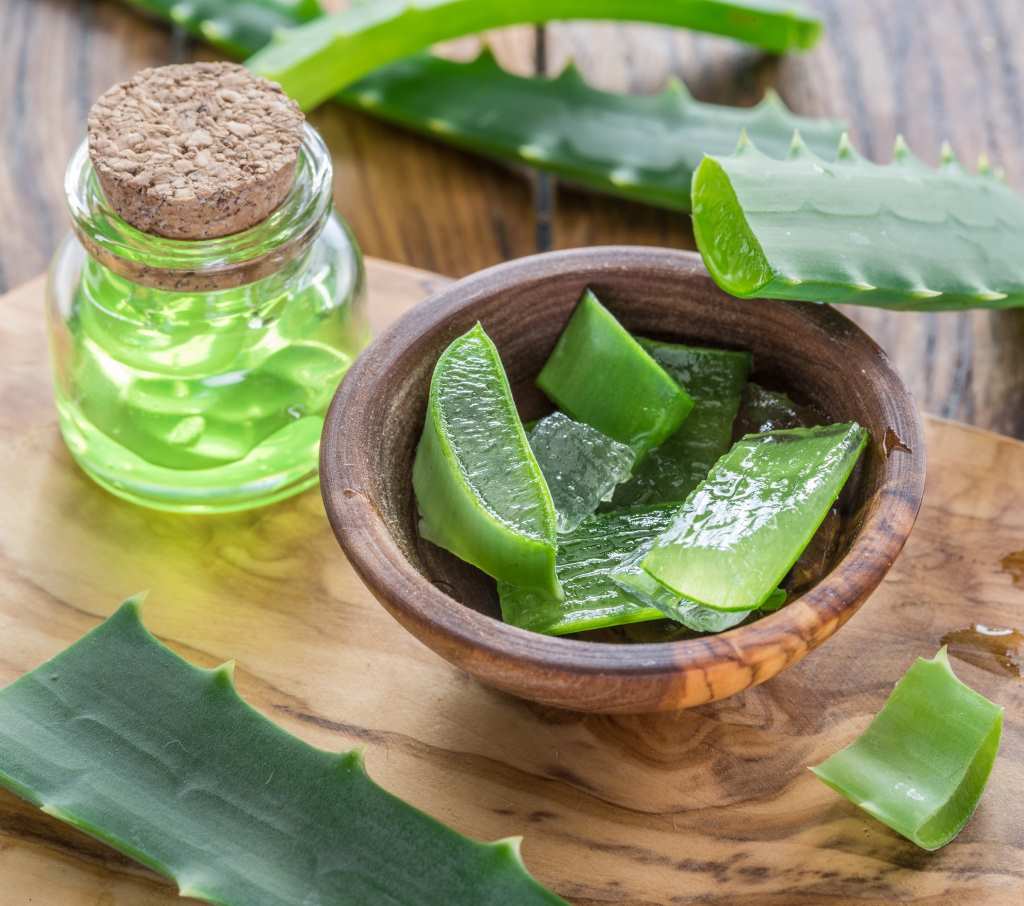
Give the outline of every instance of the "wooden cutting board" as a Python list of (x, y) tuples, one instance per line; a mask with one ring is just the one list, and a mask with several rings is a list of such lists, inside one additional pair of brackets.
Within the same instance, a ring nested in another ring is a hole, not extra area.
[[(909, 544), (882, 587), (838, 635), (806, 660), (765, 685), (721, 703), (671, 715), (632, 717), (587, 716), (542, 708), (481, 687), (419, 644), (383, 611), (360, 584), (335, 543), (316, 491), (259, 511), (216, 517), (175, 516), (126, 505), (91, 483), (74, 467), (59, 438), (50, 392), (40, 280), (0, 300), (0, 686), (54, 655), (94, 626), (132, 592), (151, 589), (144, 619), (152, 630), (188, 659), (207, 667), (235, 657), (240, 692), (271, 718), (313, 744), (332, 749), (364, 747), (369, 773), (386, 788), (473, 837), (489, 840), (524, 833), (524, 857), (532, 872), (574, 904), (787, 904), (1016, 904), (1024, 900), (1024, 680), (953, 657), (961, 678), (1007, 709), (1002, 749), (980, 809), (959, 839), (937, 854), (923, 853), (837, 796), (805, 771), (861, 732), (914, 657), (934, 655), (944, 634), (976, 623), (1024, 628), (1024, 444), (962, 425), (928, 419), (930, 474), (924, 508)], [(181, 902), (172, 886), (118, 854), (3, 793), (0, 797), (0, 906), (137, 906)], [(445, 281), (431, 274), (371, 260), (369, 267), (370, 304), (378, 329)]]

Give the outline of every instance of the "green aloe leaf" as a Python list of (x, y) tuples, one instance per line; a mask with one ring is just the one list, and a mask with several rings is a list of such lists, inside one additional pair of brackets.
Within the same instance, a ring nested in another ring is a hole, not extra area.
[(931, 661), (918, 658), (894, 689), (884, 706), (859, 739), (811, 770), (829, 786), (884, 823), (925, 850), (935, 850), (949, 843), (963, 828), (977, 807), (999, 748), (1004, 710), (967, 686), (954, 675), (944, 646)]
[(214, 670), (196, 669), (161, 644), (141, 626), (136, 599), (130, 601), (99, 627), (53, 659), (0, 692), (0, 784), (58, 818), (98, 838), (178, 883), (182, 894), (225, 906), (294, 906), (300, 904), (379, 906), (384, 903), (414, 906), (565, 904), (528, 875), (519, 856), (517, 838), (487, 845), (471, 841), (379, 788), (365, 773), (359, 752), (333, 753), (313, 748), (282, 730), (246, 704), (235, 691), (230, 663)]
[(722, 288), (736, 296), (853, 303), (914, 310), (1001, 308), (1024, 305), (1024, 201), (984, 164), (976, 174), (965, 171), (946, 147), (938, 170), (921, 163), (899, 139), (892, 164), (883, 167), (860, 158), (844, 138), (833, 161), (824, 161), (796, 137), (788, 160), (773, 160), (746, 140), (732, 157), (706, 156), (693, 178), (693, 217), (696, 240), (710, 273)]
[[(744, 129), (768, 155), (785, 156), (794, 130), (799, 130), (811, 148), (824, 155), (834, 148), (845, 126), (837, 121), (802, 117), (792, 114), (772, 91), (754, 108), (739, 108), (697, 102), (677, 80), (659, 95), (643, 96), (606, 92), (589, 87), (572, 64), (556, 79), (520, 77), (503, 70), (486, 47), (475, 61), (456, 62), (419, 52), (377, 69), (334, 96), (336, 101), (454, 146), (496, 159), (539, 168), (590, 189), (654, 205), (689, 211), (692, 176), (704, 153), (728, 154)], [(130, 5), (177, 24), (235, 57), (244, 57), (264, 47), (276, 31), (323, 15), (316, 0), (291, 5), (287, 0), (191, 0), (126, 0)]]
[(775, 0), (581, 0), (506, 0), (497, 3), (480, 0), (377, 0), (371, 3), (360, 3), (343, 12), (323, 17), (286, 32), (250, 59), (247, 64), (255, 72), (277, 82), (305, 109), (311, 108), (376, 68), (443, 41), (504, 26), (564, 19), (603, 19), (643, 21), (700, 30), (737, 38), (774, 52), (809, 48), (819, 39), (822, 25), (794, 3)]
[(674, 522), (641, 561), (643, 570), (674, 594), (717, 610), (736, 611), (759, 607), (781, 582), (809, 543), (841, 491), (867, 443), (867, 432), (855, 423), (778, 431), (741, 438), (716, 464), (705, 481), (690, 495)]
[(754, 108), (737, 108), (699, 102), (690, 96), (680, 81), (673, 81), (661, 94), (642, 96), (600, 91), (588, 85), (573, 64), (555, 79), (519, 77), (504, 70), (486, 48), (473, 62), (459, 63), (422, 53), (381, 68), (342, 91), (338, 100), (365, 112), (476, 153), (549, 171), (574, 184), (652, 205), (689, 211), (692, 176), (703, 155), (731, 153), (739, 134), (745, 129), (764, 152), (779, 157), (786, 155), (794, 129), (799, 129), (810, 146), (823, 155), (834, 149), (845, 125), (838, 121), (800, 117), (792, 114), (772, 91)]

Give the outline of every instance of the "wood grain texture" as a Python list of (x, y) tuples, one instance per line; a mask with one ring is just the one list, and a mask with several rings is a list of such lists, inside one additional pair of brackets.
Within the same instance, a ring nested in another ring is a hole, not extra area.
[[(430, 647), (484, 682), (541, 703), (590, 713), (638, 713), (679, 709), (721, 699), (764, 681), (792, 665), (839, 629), (878, 585), (898, 555), (914, 523), (924, 488), (925, 452), (920, 419), (912, 399), (876, 344), (833, 308), (728, 298), (713, 284), (697, 254), (671, 250), (607, 247), (535, 256), (493, 268), (459, 282), (412, 311), (362, 353), (337, 394), (326, 419), (319, 472), (328, 516), (356, 572), (391, 614)], [(754, 360), (753, 380), (781, 388), (838, 422), (858, 421), (872, 438), (840, 500), (841, 538), (827, 577), (782, 610), (721, 635), (655, 645), (614, 645), (544, 636), (500, 622), (495, 582), (420, 537), (411, 480), (413, 459), (423, 423), (427, 392), (438, 357), (453, 339), (480, 323), (497, 346), (524, 419), (538, 418), (552, 410), (534, 383), (585, 288), (590, 287), (630, 332), (673, 342), (751, 350)]]
[[(800, 113), (845, 116), (853, 125), (853, 135), (869, 156), (884, 162), (897, 132), (902, 132), (925, 160), (936, 162), (940, 140), (947, 137), (967, 161), (987, 150), (1018, 190), (1024, 188), (1024, 6), (1018, 0), (807, 0), (826, 21), (826, 38), (812, 53), (779, 59), (719, 38), (643, 26), (579, 23), (550, 26), (547, 71), (557, 72), (571, 53), (592, 82), (607, 88), (646, 92), (660, 88), (670, 73), (681, 75), (698, 98), (732, 104), (753, 104), (770, 84)], [(327, 107), (313, 116), (335, 154), (337, 204), (368, 253), (456, 276), (537, 250), (536, 236), (550, 236), (555, 248), (616, 242), (694, 248), (688, 219), (669, 213), (560, 187), (550, 229), (535, 230), (533, 183), (492, 164), (347, 111)], [(83, 134), (87, 106), (109, 84), (144, 66), (211, 54), (109, 0), (3, 0), (0, 7), (0, 205), (0, 291), (39, 273), (66, 227), (61, 184), (64, 163)], [(1024, 438), (1024, 311), (912, 315), (858, 308), (848, 313), (882, 344), (925, 410)], [(529, 72), (533, 61), (533, 31), (522, 27), (497, 34), (498, 55), (512, 70)], [(476, 45), (470, 40), (453, 49), (465, 55)]]
[[(427, 650), (376, 605), (339, 553), (316, 491), (256, 512), (198, 519), (144, 510), (117, 501), (76, 471), (59, 438), (50, 395), (37, 283), (0, 300), (5, 328), (0, 334), (0, 579), (0, 685), (58, 653), (114, 610), (120, 598), (149, 587), (146, 623), (181, 655), (208, 667), (236, 657), (239, 691), (260, 710), (308, 742), (336, 750), (364, 746), (369, 771), (382, 785), (464, 832), (486, 840), (525, 832), (524, 858), (537, 876), (578, 906), (696, 904), (719, 906), (882, 906), (894, 903), (1020, 906), (1024, 883), (1024, 683), (955, 660), (960, 677), (1007, 709), (1002, 749), (980, 808), (959, 839), (939, 853), (924, 854), (823, 786), (805, 771), (861, 732), (914, 657), (933, 655), (944, 633), (974, 622), (1020, 627), (1024, 590), (1000, 562), (1024, 547), (1024, 443), (935, 419), (927, 421), (930, 477), (923, 510), (907, 547), (882, 586), (825, 649), (766, 684), (720, 703), (674, 714), (638, 717), (589, 716), (543, 708), (485, 689)], [(137, 906), (179, 902), (172, 888), (113, 852), (2, 793), (0, 800), (0, 900), (3, 906)], [(434, 276), (370, 262), (369, 286), (378, 327), (439, 284)]]

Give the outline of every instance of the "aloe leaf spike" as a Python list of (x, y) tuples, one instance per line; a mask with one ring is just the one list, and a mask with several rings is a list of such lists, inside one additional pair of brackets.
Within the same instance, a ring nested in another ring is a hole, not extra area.
[(735, 296), (854, 303), (915, 310), (1013, 307), (1024, 304), (1024, 200), (993, 175), (984, 163), (976, 174), (964, 171), (947, 146), (938, 169), (925, 165), (898, 137), (890, 165), (880, 166), (858, 156), (844, 135), (831, 162), (821, 159), (795, 133), (788, 159), (775, 161), (748, 142), (730, 157), (706, 155), (693, 178), (694, 234), (709, 271), (720, 286)]
[(278, 82), (303, 108), (311, 108), (374, 69), (442, 41), (505, 26), (568, 19), (606, 19), (650, 22), (705, 31), (739, 39), (773, 52), (810, 48), (819, 38), (822, 24), (794, 3), (783, 0), (549, 0), (506, 0), (502, 3), (485, 3), (478, 0), (380, 0), (374, 3), (359, 3), (343, 12), (319, 18), (285, 33), (247, 62), (254, 72)]
[(235, 689), (230, 664), (208, 671), (191, 666), (152, 637), (140, 621), (138, 599), (131, 599), (104, 623), (55, 658), (0, 691), (0, 785), (177, 882), (182, 894), (225, 906), (293, 906), (299, 904), (442, 906), (538, 906), (565, 902), (536, 882), (523, 868), (516, 837), (487, 845), (469, 840), (381, 789), (366, 775), (360, 751), (334, 753), (316, 749), (280, 729), (244, 702)]

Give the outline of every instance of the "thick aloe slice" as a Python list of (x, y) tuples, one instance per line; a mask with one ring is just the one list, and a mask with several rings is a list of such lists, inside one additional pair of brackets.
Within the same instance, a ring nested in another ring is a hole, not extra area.
[(879, 714), (856, 741), (811, 770), (829, 786), (884, 823), (925, 850), (936, 850), (947, 844), (963, 829), (979, 802), (999, 748), (1004, 710), (964, 684), (954, 675), (944, 646), (931, 661), (919, 657), (896, 686)]
[(537, 385), (563, 410), (575, 419), (586, 423), (633, 449), (639, 460), (677, 430), (693, 407), (693, 401), (679, 385), (643, 348), (599, 301), (591, 291), (586, 290), (537, 379)]
[(253, 71), (280, 83), (286, 91), (307, 110), (376, 68), (443, 41), (504, 26), (567, 19), (605, 19), (642, 21), (691, 28), (733, 37), (775, 52), (809, 48), (819, 39), (821, 23), (807, 15), (797, 4), (775, 0), (608, 0), (507, 0), (497, 3), (474, 0), (377, 0), (371, 3), (359, 3), (338, 14), (323, 17), (289, 31), (251, 58), (247, 64)]
[(558, 598), (561, 594), (555, 574), (556, 516), (551, 496), (521, 423), (497, 349), (479, 324), (452, 342), (440, 356), (432, 376), (425, 424), (413, 466), (413, 484), (421, 517), (420, 530), (423, 537), (499, 579), (513, 582)]
[(539, 421), (529, 432), (529, 441), (550, 490), (556, 511), (558, 533), (572, 532), (584, 518), (594, 513), (602, 501), (609, 499), (617, 485), (629, 478), (635, 458), (631, 449), (588, 425), (572, 420), (559, 411)]
[(519, 856), (517, 839), (482, 845), (460, 835), (379, 788), (366, 775), (359, 752), (331, 753), (313, 748), (275, 726), (237, 696), (230, 663), (211, 671), (194, 668), (154, 639), (139, 622), (137, 601), (129, 601), (106, 622), (50, 661), (0, 692), (0, 784), (52, 815), (88, 833), (177, 882), (182, 894), (225, 906), (289, 906), (315, 904), (438, 906), (565, 903), (528, 876)]
[[(589, 87), (572, 64), (556, 79), (519, 77), (502, 69), (487, 48), (477, 59), (463, 64), (420, 52), (379, 68), (335, 96), (335, 100), (455, 146), (500, 159), (542, 168), (583, 186), (638, 201), (689, 211), (692, 176), (704, 153), (726, 154), (744, 128), (763, 151), (775, 157), (786, 154), (793, 131), (798, 129), (815, 152), (828, 155), (845, 127), (838, 121), (800, 117), (789, 112), (773, 92), (754, 108), (738, 108), (697, 102), (677, 80), (659, 95), (643, 96), (605, 92)], [(124, 0), (131, 5), (183, 27), (233, 56), (245, 56), (265, 47), (276, 30), (311, 20), (324, 13), (315, 0), (254, 0), (240, 4), (229, 0)]]
[(827, 163), (804, 146), (797, 136), (790, 159), (773, 160), (745, 141), (732, 157), (707, 157), (698, 168), (693, 181), (693, 213), (696, 241), (710, 272), (720, 287), (736, 296), (853, 303), (916, 310), (1011, 307), (1024, 304), (1024, 200), (985, 167), (976, 174), (967, 173), (946, 149), (940, 169), (931, 169), (912, 156), (900, 139), (892, 165), (879, 166), (860, 158), (843, 138), (836, 160)]
[(787, 153), (793, 131), (798, 128), (810, 146), (822, 155), (832, 152), (844, 128), (841, 122), (795, 116), (773, 92), (752, 109), (702, 103), (693, 99), (680, 82), (674, 80), (662, 94), (640, 96), (600, 91), (588, 86), (573, 64), (555, 79), (526, 78), (510, 74), (499, 66), (488, 49), (475, 60), (462, 64), (422, 53), (383, 67), (343, 91), (337, 98), (346, 104), (453, 145), (492, 157), (547, 170), (577, 185), (650, 204), (689, 211), (692, 176), (704, 154), (729, 154), (744, 129), (765, 153), (782, 157)]
[(808, 428), (799, 428), (743, 437), (718, 461), (707, 478), (689, 497), (676, 519), (641, 562), (644, 570), (675, 594), (716, 610), (733, 611), (758, 607), (776, 589), (813, 536), (842, 489), (867, 442), (867, 432), (855, 423)]
[(639, 465), (632, 479), (618, 488), (614, 496), (614, 506), (647, 503), (683, 502), (689, 494), (707, 475), (714, 463), (730, 448), (733, 427), (751, 364), (750, 353), (692, 347), (640, 339), (640, 344), (692, 397), (694, 406), (683, 425)]
[(503, 618), (508, 623), (537, 632), (559, 635), (665, 618), (661, 610), (643, 603), (612, 580), (611, 573), (622, 562), (650, 543), (671, 524), (679, 507), (628, 508), (594, 515), (583, 520), (575, 530), (559, 538), (557, 572), (565, 597), (560, 602), (548, 595), (503, 582), (497, 583)]

